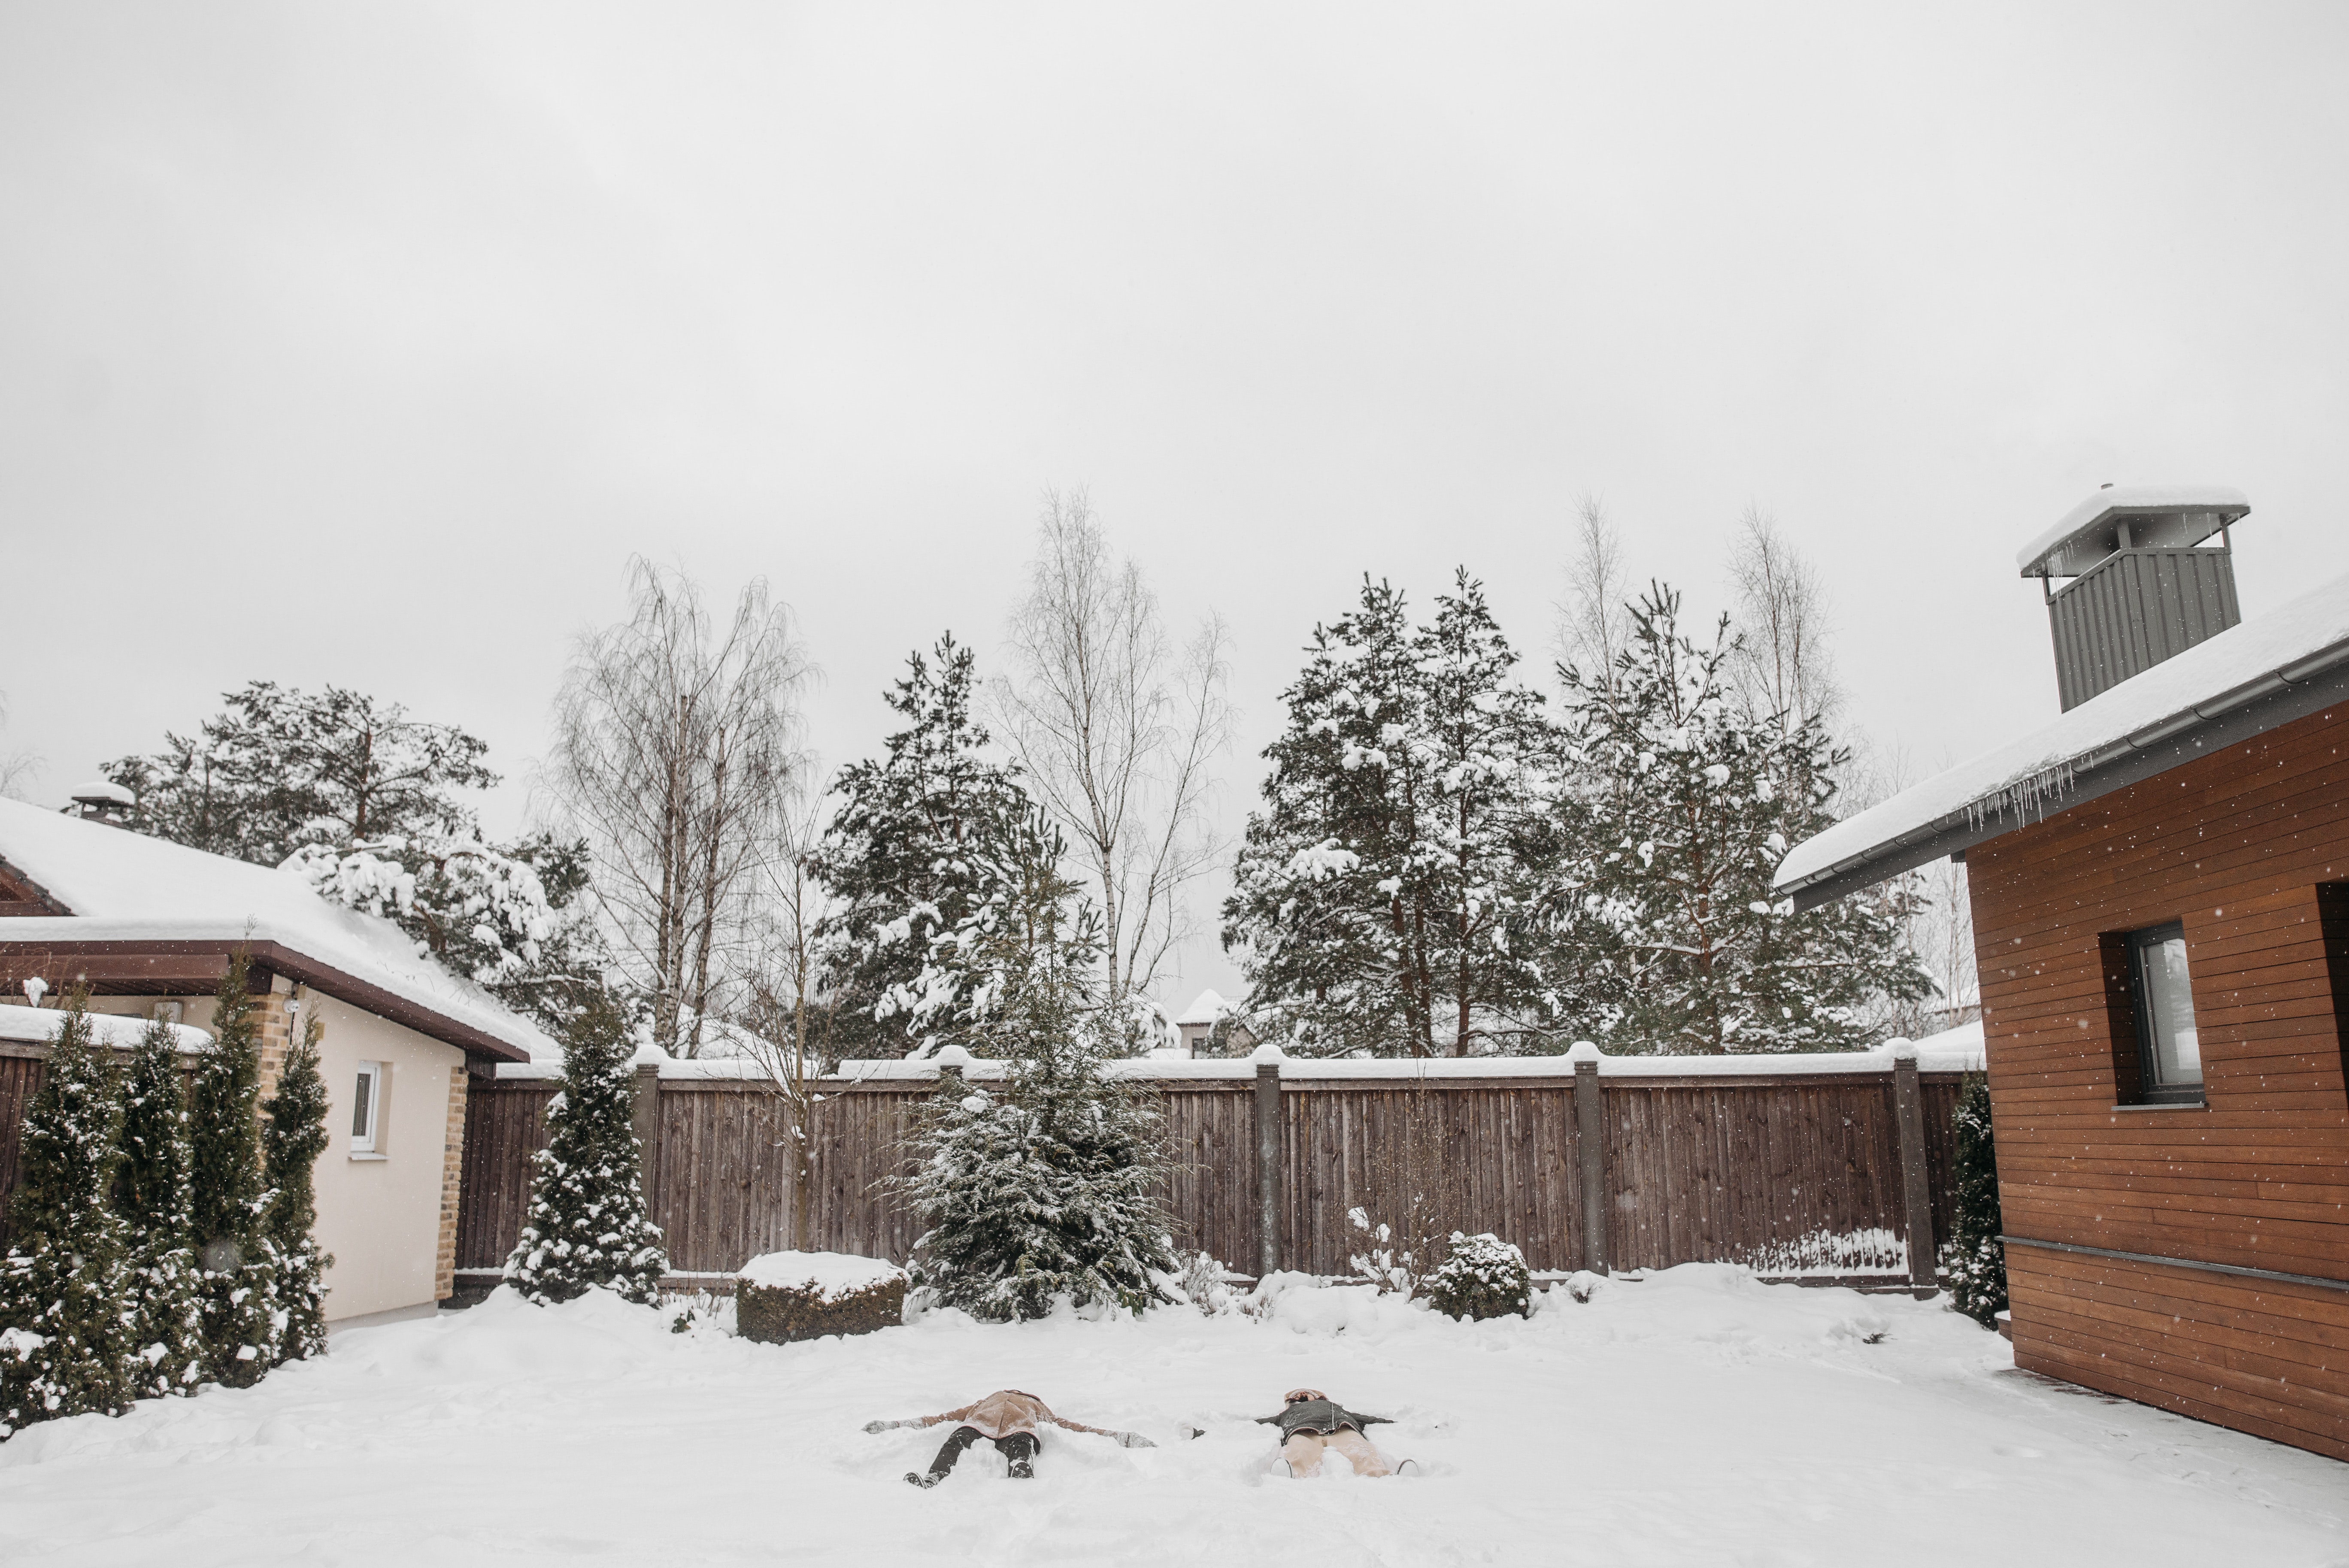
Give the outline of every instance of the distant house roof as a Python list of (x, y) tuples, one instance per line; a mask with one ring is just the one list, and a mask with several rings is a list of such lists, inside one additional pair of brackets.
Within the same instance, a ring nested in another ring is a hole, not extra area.
[(2100, 694), (2023, 738), (1955, 767), (1795, 846), (1778, 867), (1775, 885), (1806, 909), (1989, 840), (2349, 699), (2349, 577), (2344, 577), (2213, 637)]
[(1228, 1006), (1217, 991), (1211, 988), (1203, 991), (1174, 1019), (1177, 1026), (1212, 1026), (1224, 1020), (1229, 1014)]
[(331, 903), (294, 875), (12, 800), (0, 799), (0, 872), (25, 886), (44, 912), (0, 918), (0, 952), (55, 954), (60, 970), (123, 978), (145, 962), (162, 973), (173, 959), (221, 954), (248, 944), (258, 965), (473, 1054), (512, 1062), (560, 1056), (559, 1047), (542, 1031), (483, 990), (419, 953), (413, 941), (392, 922)]
[[(37, 1008), (28, 1006), (0, 1004), (0, 1040), (35, 1044), (53, 1043), (67, 1015), (61, 1006)], [(93, 1013), (88, 1015), (94, 1037), (100, 1044), (125, 1048), (136, 1045), (150, 1025), (147, 1019)], [(169, 1025), (176, 1049), (183, 1053), (209, 1048), (213, 1042), (212, 1035), (200, 1028), (176, 1024)]]

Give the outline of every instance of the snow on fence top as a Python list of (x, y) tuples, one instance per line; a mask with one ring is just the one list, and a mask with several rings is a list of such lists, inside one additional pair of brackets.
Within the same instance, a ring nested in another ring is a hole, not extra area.
[[(0, 1005), (0, 1040), (36, 1044), (53, 1043), (68, 1015), (61, 1008), (38, 1008), (18, 1005)], [(95, 1038), (108, 1047), (127, 1049), (136, 1045), (150, 1025), (146, 1018), (92, 1013), (87, 1015)], [(199, 1027), (170, 1024), (176, 1049), (183, 1053), (209, 1049), (214, 1041), (211, 1035)]]
[[(1146, 1082), (1253, 1081), (1261, 1059), (1278, 1059), (1281, 1078), (1291, 1080), (1568, 1079), (1578, 1059), (1571, 1056), (1377, 1059), (1265, 1057), (1264, 1047), (1252, 1057), (1185, 1059), (1138, 1058), (1109, 1062), (1108, 1076)], [(1733, 1056), (1613, 1056), (1591, 1052), (1602, 1078), (1784, 1076), (1889, 1072), (1897, 1056), (1912, 1050), (1923, 1072), (1982, 1071), (1984, 1057), (1982, 1026), (1974, 1022), (1916, 1042), (1896, 1041), (1870, 1051)], [(936, 1059), (846, 1060), (827, 1082), (931, 1084), (942, 1070)], [(764, 1066), (746, 1057), (659, 1060), (658, 1074), (663, 1081), (751, 1081), (766, 1078)], [(552, 1079), (561, 1076), (558, 1063), (501, 1064), (499, 1079)], [(972, 1082), (999, 1081), (1009, 1069), (1003, 1061), (972, 1059), (960, 1069)]]
[(73, 913), (67, 916), (15, 916), (0, 927), (0, 938), (17, 947), (100, 941), (277, 944), (326, 967), (541, 1059), (560, 1056), (555, 1042), (485, 991), (443, 968), (390, 921), (329, 903), (295, 874), (192, 849), (114, 826), (77, 819), (20, 802), (0, 799), (0, 857)]
[(2104, 692), (2022, 739), (1954, 767), (1795, 846), (1780, 863), (1774, 884), (1788, 893), (1866, 865), (1887, 877), (1930, 856), (1900, 861), (1899, 850), (1956, 828), (2013, 819), (2000, 832), (2024, 826), (2068, 805), (2076, 775), (2174, 738), (2209, 720), (2327, 673), (2349, 660), (2349, 577), (2344, 577), (2224, 632)]

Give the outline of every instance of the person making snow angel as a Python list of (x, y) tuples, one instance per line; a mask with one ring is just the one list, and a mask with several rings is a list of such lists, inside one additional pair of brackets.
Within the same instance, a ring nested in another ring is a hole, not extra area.
[(1371, 1424), (1388, 1424), (1388, 1418), (1366, 1416), (1347, 1410), (1316, 1388), (1295, 1388), (1284, 1395), (1284, 1408), (1275, 1416), (1257, 1418), (1259, 1424), (1278, 1425), (1283, 1439), (1281, 1455), (1293, 1477), (1307, 1478), (1318, 1476), (1324, 1450), (1333, 1450), (1346, 1458), (1358, 1476), (1384, 1477), (1399, 1471), (1364, 1435), (1363, 1429)]
[(1098, 1429), (1058, 1418), (1038, 1397), (1019, 1390), (999, 1390), (959, 1409), (911, 1420), (873, 1421), (864, 1429), (870, 1434), (903, 1427), (928, 1427), (949, 1421), (959, 1423), (932, 1461), (926, 1474), (907, 1471), (905, 1480), (926, 1489), (936, 1485), (950, 1472), (965, 1450), (981, 1438), (988, 1439), (1009, 1461), (1010, 1479), (1031, 1479), (1034, 1460), (1041, 1447), (1037, 1425), (1047, 1422), (1066, 1429), (1107, 1437), (1128, 1448), (1156, 1446), (1138, 1434)]

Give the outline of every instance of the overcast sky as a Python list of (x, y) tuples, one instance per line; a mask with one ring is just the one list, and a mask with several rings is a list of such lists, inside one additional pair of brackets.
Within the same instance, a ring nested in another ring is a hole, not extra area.
[[(2011, 738), (2056, 711), (2044, 614), (2012, 552), (2100, 482), (2213, 481), (2244, 489), (2255, 511), (2235, 537), (2248, 615), (2349, 568), (2340, 490), (2349, 401), (2349, 6), (1291, 6), (120, 5), (0, 3), (0, 749), (39, 753), (33, 798), (56, 802), (103, 760), (194, 726), (246, 679), (353, 686), (481, 734), (511, 776), (491, 825), (516, 826), (571, 637), (617, 614), (630, 553), (681, 562), (721, 595), (760, 573), (792, 605), (824, 677), (810, 726), (829, 764), (874, 748), (888, 719), (877, 695), (907, 651), (948, 627), (993, 655), (1046, 487), (1081, 485), (1181, 623), (1215, 607), (1236, 632), (1243, 739), (1224, 770), (1233, 826), (1251, 801), (1300, 643), (1369, 570), (1427, 597), (1464, 562), (1529, 656), (1546, 651), (1573, 502), (1598, 493), (1627, 534), (1632, 563), (1718, 603), (1727, 539), (1748, 501), (1766, 507), (1824, 572), (1857, 723), (1925, 768)], [(1233, 982), (1211, 941), (1191, 949), (1181, 990)]]

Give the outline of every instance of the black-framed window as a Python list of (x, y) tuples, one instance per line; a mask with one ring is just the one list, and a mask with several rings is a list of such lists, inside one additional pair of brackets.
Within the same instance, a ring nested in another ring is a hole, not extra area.
[(2203, 1078), (2189, 969), (2187, 945), (2181, 923), (2174, 923), (2132, 933), (2127, 935), (2137, 1055), (2137, 1100), (2143, 1103), (2199, 1103), (2203, 1099)]

